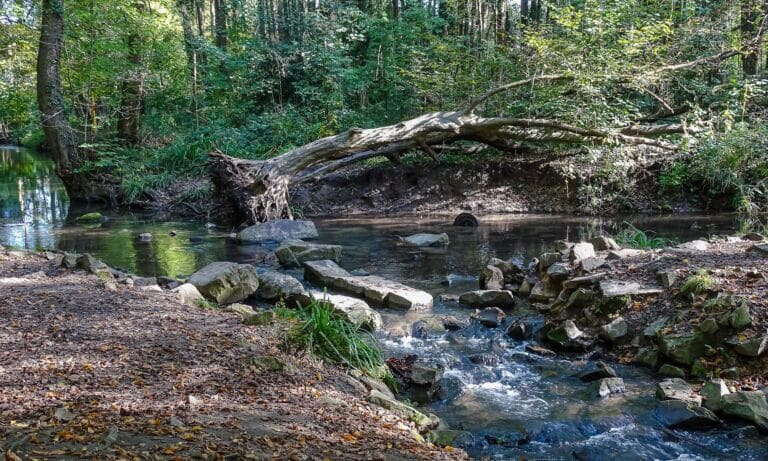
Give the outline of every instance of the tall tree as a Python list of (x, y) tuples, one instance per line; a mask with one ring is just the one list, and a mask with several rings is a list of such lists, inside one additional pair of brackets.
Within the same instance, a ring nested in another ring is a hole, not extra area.
[(222, 51), (226, 51), (229, 41), (227, 19), (228, 13), (227, 0), (214, 0), (215, 40), (216, 44)]
[[(741, 0), (740, 5), (740, 27), (742, 40), (742, 44), (747, 45), (754, 39), (757, 32), (757, 24), (761, 7), (764, 2), (759, 0)], [(745, 76), (749, 76), (757, 74), (758, 70), (759, 60), (758, 49), (753, 49), (742, 57), (742, 70)]]
[[(128, 63), (130, 67), (122, 83), (122, 94), (118, 120), (118, 136), (129, 145), (137, 145), (139, 140), (141, 112), (143, 107), (144, 79), (142, 51), (143, 38), (141, 32), (141, 27), (137, 25), (130, 30), (126, 39)], [(139, 18), (144, 13), (145, 5), (143, 0), (135, 0), (133, 5)]]
[(78, 178), (77, 170), (84, 162), (78, 151), (75, 131), (69, 123), (61, 89), (60, 69), (64, 27), (63, 17), (64, 9), (63, 0), (43, 0), (41, 12), (42, 19), (37, 64), (37, 95), (42, 127), (44, 131), (47, 143), (53, 155), (58, 173), (71, 196), (78, 197), (84, 185)]

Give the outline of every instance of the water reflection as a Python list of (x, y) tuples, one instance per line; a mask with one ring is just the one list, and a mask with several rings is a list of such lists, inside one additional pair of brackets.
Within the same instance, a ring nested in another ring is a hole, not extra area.
[(52, 160), (27, 149), (10, 146), (0, 146), (0, 241), (7, 245), (26, 248), (53, 247), (57, 244), (53, 234), (55, 228), (62, 225), (67, 216), (69, 204), (63, 185), (55, 173), (55, 166)]

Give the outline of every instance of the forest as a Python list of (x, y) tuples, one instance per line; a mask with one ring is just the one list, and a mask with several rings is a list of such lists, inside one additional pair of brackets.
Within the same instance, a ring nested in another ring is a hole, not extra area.
[[(617, 197), (628, 191), (627, 168), (635, 176), (653, 173), (662, 211), (672, 208), (676, 197), (702, 196), (704, 205), (754, 214), (764, 203), (765, 150), (764, 1), (618, 1), (431, 2), (410, 4), (394, 2), (116, 1), (33, 2), (4, 0), (0, 41), (0, 130), (8, 140), (52, 150), (71, 197), (107, 198), (114, 204), (144, 204), (180, 178), (209, 176), (208, 156), (213, 150), (235, 158), (263, 161), (327, 137), (411, 121), (406, 129), (368, 132), (354, 143), (337, 137), (333, 146), (287, 159), (289, 166), (270, 165), (272, 185), (264, 183), (264, 162), (249, 164), (237, 179), (225, 169), (216, 182), (235, 197), (239, 186), (251, 190), (238, 200), (243, 216), (253, 221), (291, 212), (277, 176), (292, 185), (360, 161), (370, 163), (428, 158), (471, 163), (485, 157), (577, 156), (583, 161), (563, 163), (564, 176), (574, 182), (582, 204), (608, 202), (600, 196)], [(192, 199), (214, 194), (207, 184), (180, 199)]]

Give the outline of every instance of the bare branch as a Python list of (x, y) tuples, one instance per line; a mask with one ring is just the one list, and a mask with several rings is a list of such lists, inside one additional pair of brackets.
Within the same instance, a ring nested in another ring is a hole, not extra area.
[(572, 80), (574, 77), (564, 74), (546, 74), (544, 75), (532, 77), (528, 79), (516, 81), (490, 90), (478, 98), (472, 101), (464, 111), (465, 116), (474, 113), (475, 109), (481, 105), (491, 97), (501, 92), (528, 85), (533, 85), (536, 81), (547, 82), (551, 82), (565, 80)]

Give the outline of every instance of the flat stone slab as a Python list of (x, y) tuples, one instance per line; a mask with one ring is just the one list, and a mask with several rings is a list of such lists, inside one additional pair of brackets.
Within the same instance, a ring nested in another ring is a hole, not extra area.
[(701, 404), (702, 400), (700, 396), (694, 394), (693, 389), (687, 382), (679, 378), (670, 378), (663, 381), (657, 385), (656, 396), (659, 400), (677, 400), (695, 403), (697, 406)]
[(620, 250), (612, 250), (608, 252), (607, 259), (610, 260), (619, 260), (638, 256), (644, 253), (642, 250), (632, 249), (624, 249)]
[(431, 308), (433, 304), (433, 298), (431, 294), (378, 276), (354, 276), (330, 260), (321, 260), (305, 262), (305, 279), (313, 283), (360, 297), (372, 303), (393, 308), (418, 310)]
[(283, 267), (300, 267), (305, 262), (315, 260), (331, 260), (337, 263), (340, 262), (342, 253), (342, 246), (338, 245), (322, 244), (305, 242), (301, 240), (291, 239), (280, 242), (280, 246), (275, 250), (275, 254), (278, 260)]
[(290, 239), (313, 239), (318, 237), (318, 233), (313, 222), (309, 221), (278, 219), (250, 226), (244, 229), (237, 234), (237, 240), (242, 243), (260, 243), (268, 241), (275, 241), (280, 242)]
[(402, 236), (402, 241), (409, 246), (418, 247), (434, 247), (447, 246), (449, 243), (449, 238), (447, 234), (443, 233), (439, 234), (421, 233), (403, 237)]
[(563, 287), (569, 289), (573, 289), (581, 287), (589, 287), (603, 279), (606, 275), (606, 273), (596, 273), (591, 275), (573, 278), (564, 282), (563, 283)]
[(625, 296), (648, 295), (657, 295), (663, 292), (662, 288), (642, 286), (639, 282), (631, 282), (611, 280), (603, 280), (599, 282), (600, 290), (605, 298), (609, 298)]
[(459, 303), (475, 307), (489, 307), (493, 306), (500, 307), (510, 307), (514, 305), (515, 301), (514, 295), (511, 291), (505, 290), (477, 290), (461, 294), (459, 298)]

